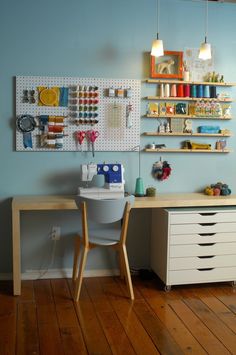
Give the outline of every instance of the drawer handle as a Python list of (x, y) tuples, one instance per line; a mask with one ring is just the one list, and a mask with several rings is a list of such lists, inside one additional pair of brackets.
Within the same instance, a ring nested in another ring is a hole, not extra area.
[(201, 243), (197, 245), (202, 246), (212, 246), (216, 244), (214, 243), (205, 243), (203, 244)]
[(200, 233), (197, 235), (202, 236), (213, 236), (217, 233)]
[(211, 255), (207, 256), (198, 256), (198, 258), (203, 259), (208, 259), (213, 258), (216, 256), (214, 255)]
[(213, 226), (217, 223), (199, 223), (199, 225), (204, 226)]
[(215, 268), (201, 268), (196, 270), (200, 271), (210, 271), (214, 269)]
[(212, 216), (217, 214), (213, 212), (211, 213), (198, 213), (202, 216)]

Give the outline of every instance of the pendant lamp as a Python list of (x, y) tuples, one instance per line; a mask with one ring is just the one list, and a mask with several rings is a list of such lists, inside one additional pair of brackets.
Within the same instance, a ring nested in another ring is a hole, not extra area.
[(199, 59), (206, 60), (211, 59), (211, 44), (207, 42), (208, 30), (208, 0), (205, 0), (206, 5), (205, 8), (205, 41), (201, 44), (199, 54)]
[(159, 39), (159, 23), (160, 5), (160, 0), (157, 0), (157, 39), (153, 40), (152, 44), (151, 55), (157, 57), (162, 56), (164, 55), (163, 42), (163, 41)]

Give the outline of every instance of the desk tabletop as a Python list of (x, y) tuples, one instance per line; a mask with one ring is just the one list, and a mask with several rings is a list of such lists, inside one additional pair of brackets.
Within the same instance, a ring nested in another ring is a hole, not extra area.
[[(236, 205), (236, 195), (224, 196), (208, 196), (201, 193), (170, 193), (168, 194), (159, 194), (155, 197), (136, 197), (133, 208), (155, 208), (186, 207), (229, 206)], [(70, 196), (56, 195), (35, 196), (30, 195), (26, 196), (14, 196), (12, 202), (12, 209), (17, 210), (73, 210), (77, 209), (76, 205), (74, 200), (75, 196), (71, 195)]]

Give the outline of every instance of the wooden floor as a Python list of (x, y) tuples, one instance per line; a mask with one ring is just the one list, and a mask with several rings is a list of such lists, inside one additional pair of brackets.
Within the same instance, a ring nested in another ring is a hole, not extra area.
[(80, 302), (74, 305), (71, 295), (72, 285), (70, 280), (65, 279), (28, 281), (23, 282), (22, 297), (13, 297), (10, 283), (0, 282), (0, 355), (19, 354), (67, 355), (86, 354), (119, 354), (123, 355), (136, 354), (144, 355), (165, 354), (236, 354), (236, 289), (227, 284), (173, 287), (170, 292), (165, 293), (156, 279), (149, 281), (143, 281), (137, 278), (133, 280), (136, 300), (132, 303), (126, 296), (126, 290), (123, 283), (117, 278), (92, 278), (84, 280)]

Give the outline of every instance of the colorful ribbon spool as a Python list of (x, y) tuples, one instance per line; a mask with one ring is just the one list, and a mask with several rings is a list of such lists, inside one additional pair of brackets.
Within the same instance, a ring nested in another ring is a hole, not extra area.
[(49, 125), (48, 128), (48, 132), (59, 133), (63, 132), (64, 126), (59, 126), (51, 125), (53, 126)]

